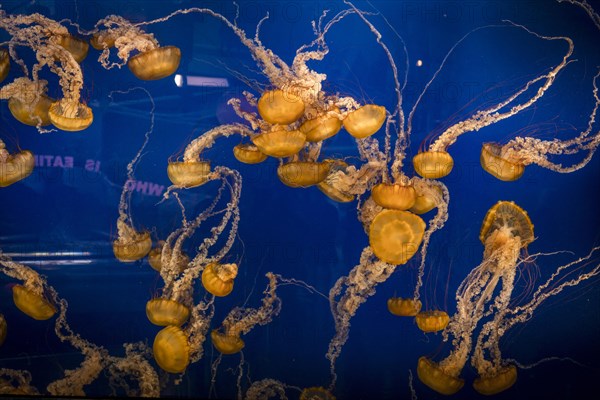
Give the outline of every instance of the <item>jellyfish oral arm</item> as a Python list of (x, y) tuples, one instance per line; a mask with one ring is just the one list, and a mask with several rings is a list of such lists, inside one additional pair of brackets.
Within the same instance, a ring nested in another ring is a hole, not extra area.
[(198, 161), (200, 158), (200, 152), (213, 146), (218, 137), (227, 137), (236, 134), (251, 137), (254, 133), (251, 129), (244, 125), (240, 124), (230, 124), (228, 125), (221, 125), (206, 132), (196, 139), (193, 140), (186, 148), (183, 157), (185, 161)]

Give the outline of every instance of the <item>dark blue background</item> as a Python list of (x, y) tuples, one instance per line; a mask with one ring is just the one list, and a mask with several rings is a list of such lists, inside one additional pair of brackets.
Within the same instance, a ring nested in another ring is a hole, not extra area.
[[(12, 119), (5, 101), (0, 107), (0, 135), (10, 148), (28, 149), (39, 155), (73, 157), (74, 168), (38, 167), (27, 180), (0, 190), (0, 247), (48, 277), (49, 282), (69, 303), (68, 319), (74, 331), (120, 355), (122, 342), (151, 340), (159, 329), (146, 321), (145, 302), (159, 290), (162, 281), (146, 262), (122, 264), (114, 259), (109, 243), (115, 238), (118, 200), (126, 175), (125, 167), (139, 148), (149, 124), (150, 102), (141, 91), (110, 96), (110, 92), (140, 86), (150, 91), (156, 103), (156, 126), (136, 173), (137, 180), (167, 187), (166, 163), (200, 133), (235, 118), (225, 101), (249, 89), (227, 71), (226, 67), (256, 78), (248, 51), (220, 21), (194, 13), (148, 27), (162, 45), (176, 45), (183, 51), (179, 74), (228, 78), (229, 88), (176, 87), (172, 77), (153, 82), (138, 82), (126, 68), (106, 71), (96, 61), (99, 53), (92, 49), (82, 65), (85, 81), (83, 97), (94, 112), (94, 124), (84, 132), (58, 132), (42, 135)], [(404, 101), (406, 114), (454, 42), (474, 28), (510, 19), (544, 35), (567, 35), (575, 41), (574, 62), (564, 69), (544, 97), (522, 114), (461, 138), (450, 149), (456, 168), (444, 181), (452, 194), (447, 225), (431, 241), (423, 291), (424, 305), (454, 311), (456, 287), (481, 260), (483, 249), (477, 237), (485, 211), (498, 200), (512, 200), (527, 210), (534, 224), (537, 240), (529, 246), (530, 253), (569, 250), (575, 254), (541, 258), (522, 275), (538, 272), (538, 285), (558, 266), (587, 253), (599, 240), (600, 212), (600, 159), (597, 155), (584, 170), (562, 175), (532, 165), (518, 182), (502, 183), (484, 172), (478, 162), (482, 142), (511, 140), (519, 130), (528, 135), (568, 138), (585, 128), (593, 105), (592, 80), (600, 63), (600, 33), (580, 7), (548, 1), (423, 1), (372, 1), (406, 43), (411, 61)], [(356, 217), (355, 203), (335, 204), (316, 189), (291, 189), (280, 183), (276, 175), (277, 159), (255, 166), (242, 165), (231, 156), (238, 138), (220, 140), (206, 155), (214, 164), (239, 169), (244, 179), (239, 236), (229, 261), (242, 260), (232, 295), (216, 301), (215, 328), (234, 305), (258, 306), (267, 270), (308, 282), (326, 295), (337, 278), (348, 273), (369, 241)], [(516, 28), (490, 28), (473, 34), (457, 48), (417, 109), (408, 157), (415, 155), (428, 134), (486, 104), (496, 104), (518, 86), (560, 62), (567, 48), (563, 42), (545, 42)], [(600, 292), (597, 278), (544, 303), (531, 321), (512, 330), (501, 343), (504, 356), (528, 364), (550, 356), (571, 357), (584, 365), (554, 361), (520, 373), (516, 386), (495, 398), (582, 398), (596, 390), (600, 372)], [(350, 337), (338, 361), (339, 380), (335, 394), (339, 399), (409, 399), (408, 374), (422, 354), (442, 359), (450, 351), (439, 335), (421, 333), (412, 320), (391, 316), (385, 301), (394, 294), (406, 297), (414, 290), (417, 256), (382, 285), (353, 318)], [(298, 387), (328, 385), (330, 371), (324, 355), (334, 330), (327, 300), (296, 286), (280, 287), (284, 310), (272, 323), (248, 333), (244, 353), (252, 381), (270, 377)], [(329, 75), (324, 89), (394, 108), (393, 79), (385, 55), (366, 26), (354, 15), (336, 25), (326, 37), (331, 50), (325, 60), (310, 66)], [(7, 319), (10, 334), (0, 350), (0, 368), (29, 369), (39, 390), (82, 361), (71, 347), (57, 342), (52, 321), (36, 322), (18, 312), (11, 299), (10, 278), (1, 278), (0, 309)], [(346, 7), (339, 1), (241, 1), (238, 23), (251, 37), (259, 20), (269, 11), (270, 18), (261, 29), (262, 43), (290, 63), (297, 48), (313, 39), (310, 23), (326, 8), (336, 12)], [(220, 1), (53, 1), (1, 1), (8, 13), (40, 12), (54, 19), (72, 18), (86, 30), (107, 14), (119, 14), (136, 22), (161, 17), (179, 8), (195, 6), (209, 7), (234, 19), (234, 4)], [(154, 239), (163, 238), (180, 223), (180, 213), (172, 200), (156, 206), (159, 197), (144, 192), (142, 183), (131, 204), (136, 227), (153, 230)], [(170, 382), (163, 395), (189, 397), (208, 396), (211, 362), (216, 355), (207, 341), (204, 358), (189, 367), (179, 387)], [(216, 387), (218, 398), (233, 398), (239, 355), (225, 357), (219, 369)], [(181, 194), (191, 216), (210, 204), (218, 185), (211, 184)], [(405, 61), (400, 40), (380, 16), (369, 16), (391, 50), (402, 75)], [(356, 155), (355, 144), (343, 131), (324, 144), (324, 155)], [(463, 372), (467, 384), (456, 398), (479, 398), (470, 385), (476, 374), (468, 365)], [(414, 378), (414, 386), (420, 399), (441, 398)], [(103, 377), (87, 391), (91, 395), (111, 394)], [(206, 236), (210, 226), (203, 226), (189, 244), (188, 253)], [(56, 78), (47, 72), (52, 96), (60, 94)], [(363, 10), (373, 10), (368, 3), (356, 2)], [(77, 256), (60, 256), (60, 252), (84, 253)], [(8, 81), (18, 76), (14, 66)], [(523, 278), (515, 290), (525, 288)]]

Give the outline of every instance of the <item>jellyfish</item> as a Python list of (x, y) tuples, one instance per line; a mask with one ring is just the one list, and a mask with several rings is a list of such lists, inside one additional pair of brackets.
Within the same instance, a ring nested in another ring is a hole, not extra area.
[(382, 182), (373, 187), (370, 195), (375, 203), (383, 208), (388, 209), (400, 210), (402, 211), (407, 210), (414, 206), (416, 199), (416, 190), (405, 175), (395, 183), (388, 183)]
[[(159, 241), (156, 247), (152, 248), (148, 254), (148, 262), (151, 267), (155, 270), (159, 272), (161, 271), (163, 265), (162, 262), (162, 254), (165, 243), (164, 241)], [(190, 259), (188, 255), (183, 252), (179, 252), (176, 257), (172, 262), (178, 266), (178, 271), (181, 272), (189, 265)], [(168, 246), (166, 249), (166, 257), (170, 259), (171, 255), (170, 252), (171, 250)]]
[(269, 280), (269, 284), (264, 292), (265, 296), (262, 301), (262, 305), (258, 309), (237, 307), (231, 310), (223, 322), (220, 328), (216, 329), (211, 332), (211, 339), (214, 347), (222, 354), (235, 354), (242, 350), (245, 345), (240, 336), (248, 333), (257, 325), (265, 325), (271, 322), (274, 317), (278, 315), (281, 309), (281, 301), (277, 296), (276, 292), (277, 284), (277, 278), (274, 274), (269, 272), (265, 275)]
[(337, 107), (332, 107), (331, 109), (319, 110), (315, 112), (315, 116), (311, 115), (307, 115), (305, 121), (299, 126), (298, 130), (305, 134), (307, 142), (320, 142), (334, 136), (341, 130), (342, 122), (338, 116), (341, 113)]
[(189, 347), (187, 337), (181, 328), (173, 325), (169, 325), (158, 333), (154, 341), (153, 348), (154, 357), (159, 366), (164, 370), (171, 373), (181, 373), (186, 369), (189, 363)]
[[(413, 159), (413, 164), (416, 172), (422, 177), (432, 179), (442, 178), (451, 172), (454, 162), (447, 150), (457, 139), (460, 135), (472, 131), (476, 131), (510, 117), (528, 108), (540, 99), (553, 83), (558, 73), (569, 63), (573, 50), (573, 41), (567, 37), (561, 37), (543, 36), (531, 31), (523, 26), (512, 23), (513, 26), (523, 29), (530, 34), (547, 41), (564, 40), (568, 45), (568, 50), (561, 62), (554, 67), (550, 72), (541, 75), (531, 80), (502, 102), (489, 108), (476, 111), (472, 116), (449, 127), (431, 144), (427, 150), (416, 155)], [(541, 85), (532, 96), (521, 101), (517, 99), (541, 81)], [(469, 35), (468, 33), (452, 48), (450, 52)]]
[(239, 134), (243, 136), (252, 136), (252, 130), (242, 124), (231, 124), (217, 127), (210, 130), (191, 142), (186, 148), (184, 152), (183, 161), (169, 162), (167, 172), (171, 181), (176, 187), (189, 188), (199, 186), (214, 178), (218, 176), (210, 173), (210, 162), (201, 160), (200, 155), (202, 151), (213, 146), (217, 138), (222, 136), (227, 137), (234, 134)]
[(250, 164), (257, 164), (262, 162), (266, 160), (268, 156), (260, 151), (257, 146), (251, 143), (246, 143), (237, 145), (233, 149), (233, 153), (235, 158), (239, 161), (243, 163)]
[(188, 320), (190, 312), (187, 306), (173, 300), (167, 299), (157, 298), (149, 301), (146, 305), (146, 313), (149, 321), (158, 326), (168, 326), (172, 325), (177, 326), (181, 326)]
[(28, 150), (24, 150), (17, 153), (11, 154), (6, 149), (5, 144), (0, 138), (0, 187), (5, 187), (24, 179), (32, 173), (35, 163), (34, 155)]
[(237, 275), (238, 271), (238, 266), (233, 263), (226, 264), (212, 263), (205, 267), (202, 273), (202, 284), (205, 289), (214, 296), (221, 297), (227, 296), (232, 292), (234, 284), (234, 279)]
[[(536, 309), (546, 300), (561, 293), (567, 288), (576, 286), (589, 279), (600, 275), (600, 265), (593, 265), (590, 260), (600, 249), (600, 245), (592, 249), (589, 253), (557, 268), (545, 282), (539, 285), (528, 302), (521, 301), (517, 305), (511, 306), (511, 293), (503, 289), (502, 297), (503, 301), (495, 306), (493, 318), (484, 324), (478, 336), (471, 361), (472, 366), (477, 370), (478, 377), (473, 383), (474, 389), (481, 394), (490, 395), (499, 393), (510, 388), (517, 381), (517, 370), (515, 365), (502, 359), (502, 354), (500, 348), (500, 340), (511, 328), (532, 318)], [(519, 261), (518, 266), (526, 262), (532, 262), (544, 253), (537, 253)], [(586, 272), (582, 269), (589, 265), (593, 266)], [(581, 271), (574, 276), (569, 276), (576, 271)]]
[(48, 112), (50, 107), (55, 101), (55, 100), (46, 95), (47, 89), (47, 81), (43, 80), (39, 80), (35, 82), (26, 77), (20, 77), (0, 89), (0, 98), (9, 100), (8, 103), (9, 110), (15, 119), (24, 124), (39, 128), (51, 124)]
[[(28, 70), (23, 61), (19, 59), (14, 51), (14, 46), (26, 46), (31, 48), (36, 54), (37, 63), (32, 67), (31, 76), (33, 81), (37, 83), (39, 71), (47, 65), (52, 72), (58, 75), (63, 97), (57, 101), (53, 102), (48, 109), (48, 118), (55, 127), (67, 131), (80, 131), (90, 126), (93, 120), (93, 114), (91, 109), (80, 101), (80, 93), (83, 86), (83, 76), (78, 61), (82, 61), (87, 53), (87, 45), (84, 41), (69, 34), (68, 30), (59, 23), (39, 14), (23, 15), (7, 15), (3, 10), (0, 27), (8, 32), (11, 37), (9, 44), (9, 53), (21, 67), (27, 78)], [(41, 133), (40, 125), (36, 124)]]
[(387, 263), (397, 265), (406, 263), (416, 253), (421, 242), (425, 231), (425, 223), (420, 217), (410, 212), (390, 209), (385, 209), (377, 214), (370, 225), (369, 234), (369, 242), (374, 254), (381, 260)]
[(512, 202), (500, 201), (488, 210), (481, 227), (480, 239), (484, 246), (483, 262), (471, 271), (459, 287), (456, 295), (457, 309), (444, 332), (444, 340), (449, 334), (453, 336), (453, 349), (449, 356), (437, 363), (423, 356), (419, 360), (417, 370), (419, 378), (425, 385), (442, 394), (454, 394), (463, 387), (465, 381), (459, 376), (473, 348), (473, 332), (484, 315), (486, 304), (491, 302), (498, 283), (502, 280), (502, 289), (492, 304), (500, 309), (508, 304), (512, 292), (516, 268), (521, 250), (534, 240), (533, 226), (526, 212), (521, 208)]
[(406, 299), (404, 298), (395, 297), (388, 299), (387, 304), (388, 311), (392, 314), (398, 316), (402, 316), (415, 317), (420, 311), (422, 307), (422, 304), (420, 300)]
[(370, 136), (377, 132), (382, 126), (386, 119), (386, 111), (384, 107), (372, 104), (361, 106), (361, 107), (349, 113), (343, 121), (344, 128), (354, 137), (360, 139)]
[(277, 170), (277, 174), (280, 180), (287, 186), (294, 188), (302, 187), (304, 188), (316, 185), (324, 181), (328, 174), (331, 166), (331, 163), (327, 160), (322, 162), (310, 161), (293, 161), (281, 164)]
[[(545, 140), (533, 137), (516, 137), (504, 145), (496, 143), (483, 143), (480, 159), (484, 170), (501, 181), (513, 181), (519, 179), (523, 174), (526, 166), (533, 164), (561, 173), (570, 173), (585, 167), (592, 158), (600, 143), (600, 130), (591, 135), (600, 103), (598, 92), (597, 82), (600, 72), (598, 72), (593, 79), (593, 95), (596, 103), (589, 117), (588, 127), (575, 138), (564, 140), (555, 139)], [(586, 156), (580, 161), (568, 166), (564, 166), (551, 160), (549, 156), (572, 155), (581, 152), (587, 152)]]
[(153, 99), (149, 92), (142, 88), (134, 88), (120, 93), (126, 94), (134, 90), (142, 90), (148, 97), (151, 103), (150, 118), (150, 126), (145, 135), (145, 139), (141, 147), (137, 153), (127, 166), (127, 177), (120, 197), (119, 210), (119, 216), (117, 220), (117, 224), (118, 238), (114, 240), (112, 245), (114, 254), (117, 259), (123, 262), (134, 262), (144, 257), (150, 252), (152, 245), (152, 241), (148, 232), (139, 232), (135, 230), (129, 206), (131, 198), (132, 192), (129, 188), (129, 182), (134, 181), (134, 169), (139, 161), (154, 129), (154, 116), (155, 104)]
[[(140, 80), (156, 80), (164, 78), (173, 74), (179, 66), (181, 55), (180, 49), (175, 46), (169, 46), (161, 47), (153, 34), (144, 32), (138, 24), (134, 24), (122, 17), (115, 15), (109, 15), (97, 23), (93, 32), (92, 44), (97, 50), (101, 50), (101, 54), (98, 60), (104, 68), (110, 69), (116, 66), (120, 68), (126, 63), (131, 72)], [(110, 55), (110, 49), (114, 46), (117, 50), (117, 55), (121, 63), (111, 63), (109, 59)], [(133, 51), (139, 52), (131, 57)]]

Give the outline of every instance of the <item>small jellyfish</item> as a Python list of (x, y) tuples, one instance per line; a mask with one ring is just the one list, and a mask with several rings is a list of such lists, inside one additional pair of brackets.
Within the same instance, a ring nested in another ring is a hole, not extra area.
[[(345, 203), (350, 202), (354, 200), (354, 195), (347, 193), (340, 189), (336, 187), (334, 176), (338, 176), (335, 174), (338, 170), (343, 172), (347, 170), (348, 164), (342, 160), (336, 159), (331, 160), (326, 160), (330, 162), (330, 167), (328, 176), (321, 182), (317, 184), (318, 189), (320, 190), (331, 199), (337, 202)], [(329, 181), (330, 177), (331, 177), (332, 182)]]
[(424, 178), (431, 179), (438, 179), (447, 176), (452, 171), (454, 164), (453, 159), (447, 151), (426, 151), (418, 154), (413, 158), (413, 165), (417, 174)]
[(26, 77), (20, 77), (0, 89), (0, 98), (4, 99), (8, 99), (8, 106), (11, 113), (18, 121), (27, 125), (39, 127), (49, 125), (51, 122), (48, 113), (51, 104), (56, 101), (46, 95), (47, 89), (47, 81), (43, 80), (33, 81)]
[(67, 131), (80, 131), (85, 129), (91, 125), (93, 121), (93, 114), (91, 110), (87, 105), (71, 99), (63, 99), (53, 103), (48, 110), (49, 118), (53, 125), (62, 130)]
[(446, 395), (452, 395), (459, 391), (464, 385), (464, 381), (461, 377), (456, 377), (448, 373), (445, 368), (425, 357), (420, 357), (418, 361), (417, 372), (419, 380), (432, 389), (441, 394)]
[(144, 51), (130, 58), (127, 64), (132, 73), (139, 79), (144, 80), (156, 80), (164, 78), (173, 74), (179, 66), (181, 57), (181, 52), (179, 48), (174, 46), (166, 46)]
[(119, 237), (113, 241), (113, 251), (116, 258), (123, 262), (133, 262), (141, 259), (147, 255), (150, 251), (152, 246), (152, 241), (148, 232), (138, 232), (128, 226), (124, 228), (125, 224), (121, 224)]
[(154, 357), (158, 365), (164, 370), (170, 373), (181, 373), (186, 369), (190, 361), (190, 350), (187, 336), (178, 326), (167, 326), (156, 335), (153, 345), (153, 351)]
[(12, 290), (13, 292), (13, 300), (18, 309), (32, 318), (38, 320), (47, 320), (54, 316), (56, 309), (51, 303), (40, 294), (36, 293), (36, 292), (21, 285), (15, 285)]
[(397, 184), (380, 183), (374, 187), (371, 192), (372, 199), (380, 206), (387, 209), (402, 210), (407, 210), (414, 206), (416, 199), (416, 193), (414, 187), (410, 184), (395, 183)]
[(282, 164), (277, 169), (277, 174), (282, 183), (290, 187), (295, 188), (303, 187), (304, 188), (316, 185), (324, 180), (329, 172), (331, 163), (327, 161), (320, 162), (304, 161), (294, 161)]
[(0, 187), (6, 187), (27, 177), (32, 173), (35, 163), (34, 155), (28, 150), (21, 151), (15, 154), (10, 154), (5, 148), (4, 142), (0, 139)]
[(237, 275), (238, 271), (237, 265), (232, 263), (228, 264), (211, 263), (203, 270), (201, 279), (203, 287), (210, 293), (218, 297), (223, 297), (228, 295), (232, 292), (234, 284), (234, 280)]
[(305, 109), (305, 105), (302, 99), (289, 91), (285, 91), (277, 89), (264, 92), (260, 98), (257, 105), (260, 116), (268, 123), (274, 125), (285, 125), (290, 124), (298, 120), (303, 114)]
[(434, 185), (428, 186), (419, 185), (419, 191), (415, 187), (416, 192), (416, 196), (414, 205), (408, 210), (419, 215), (424, 214), (428, 212), (437, 207), (438, 202), (437, 199), (443, 199), (443, 195), (442, 191), (439, 187)]
[(297, 153), (303, 148), (306, 141), (306, 137), (305, 134), (298, 130), (287, 130), (285, 127), (276, 125), (270, 131), (264, 131), (259, 134), (252, 137), (252, 141), (258, 148), (261, 152), (269, 156), (278, 158), (289, 157)]
[(159, 326), (167, 326), (171, 325), (176, 326), (182, 326), (187, 320), (190, 313), (189, 308), (182, 304), (174, 300), (160, 298), (156, 298), (147, 302), (146, 307), (146, 314), (150, 322)]
[(372, 135), (380, 129), (385, 121), (386, 117), (386, 111), (384, 107), (372, 104), (367, 104), (351, 112), (344, 118), (343, 123), (344, 128), (348, 131), (351, 136), (359, 139), (363, 139)]
[(444, 330), (448, 324), (450, 319), (448, 315), (445, 311), (435, 310), (429, 311), (421, 311), (415, 316), (415, 320), (419, 329), (426, 333), (436, 332)]
[(473, 384), (474, 389), (479, 393), (485, 395), (493, 395), (509, 389), (517, 381), (517, 370), (514, 365), (510, 365), (503, 368), (495, 374), (490, 376), (476, 378)]
[(210, 168), (210, 161), (184, 161), (180, 162), (168, 162), (167, 173), (169, 178), (173, 184), (178, 187), (191, 188), (199, 186), (205, 183), (209, 180)]
[(373, 220), (369, 229), (369, 241), (374, 254), (381, 260), (387, 263), (395, 265), (404, 264), (416, 253), (421, 242), (425, 231), (425, 223), (421, 218), (414, 214), (407, 211), (393, 210), (382, 210)]
[(518, 160), (511, 160), (501, 153), (503, 148), (501, 145), (494, 143), (484, 143), (481, 150), (480, 161), (484, 170), (500, 180), (505, 181), (514, 181), (518, 179), (523, 175), (525, 167), (523, 163)]
[(225, 355), (230, 355), (235, 354), (239, 352), (245, 347), (245, 343), (239, 336), (226, 334), (217, 330), (213, 330), (211, 333), (211, 339), (212, 343), (216, 350)]
[(415, 317), (420, 311), (422, 307), (422, 304), (420, 300), (405, 298), (394, 297), (387, 300), (387, 307), (389, 312), (394, 315), (398, 316)]
[(257, 146), (250, 143), (243, 144), (239, 144), (234, 147), (233, 150), (234, 157), (239, 161), (246, 164), (257, 164), (262, 162), (266, 160), (268, 156), (260, 151)]
[[(159, 241), (158, 245), (150, 250), (148, 254), (148, 261), (150, 266), (156, 271), (160, 272), (162, 268), (162, 256), (164, 241)], [(190, 262), (189, 256), (182, 252), (180, 252), (177, 259), (174, 262), (178, 268), (176, 268), (177, 272), (183, 272), (186, 268)], [(169, 252), (167, 257), (171, 257), (171, 252)]]
[(63, 34), (61, 35), (53, 35), (50, 39), (56, 44), (62, 47), (68, 51), (72, 55), (76, 62), (80, 63), (86, 58), (89, 49), (89, 45), (86, 41), (82, 39), (69, 34)]
[(342, 122), (335, 114), (339, 114), (339, 109), (335, 108), (331, 110), (320, 113), (317, 117), (308, 119), (300, 125), (299, 130), (306, 135), (306, 142), (319, 142), (334, 136), (341, 130)]

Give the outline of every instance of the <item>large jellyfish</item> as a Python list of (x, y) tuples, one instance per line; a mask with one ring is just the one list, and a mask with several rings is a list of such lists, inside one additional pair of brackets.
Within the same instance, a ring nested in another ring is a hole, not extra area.
[(447, 395), (453, 394), (462, 388), (464, 381), (460, 378), (460, 374), (472, 350), (473, 332), (484, 314), (486, 304), (492, 301), (497, 284), (502, 281), (502, 288), (492, 304), (499, 309), (505, 308), (508, 304), (512, 292), (516, 268), (521, 250), (534, 240), (533, 226), (526, 212), (512, 202), (500, 201), (487, 212), (482, 224), (480, 239), (484, 246), (483, 262), (472, 270), (459, 287), (457, 293), (457, 310), (444, 332), (444, 337), (453, 336), (453, 349), (449, 356), (437, 363), (424, 356), (419, 359), (417, 370), (419, 380), (437, 392)]
[[(5, 11), (0, 10), (0, 27), (8, 32), (11, 37), (8, 43), (9, 54), (22, 69), (25, 77), (29, 77), (29, 71), (23, 60), (18, 57), (15, 48), (19, 46), (29, 47), (34, 51), (38, 62), (32, 67), (31, 78), (37, 85), (39, 72), (46, 64), (52, 72), (58, 75), (63, 97), (59, 100), (52, 103), (48, 109), (48, 118), (53, 125), (62, 130), (71, 131), (79, 131), (88, 128), (93, 120), (93, 114), (90, 108), (80, 101), (80, 95), (83, 85), (83, 76), (79, 64), (87, 55), (88, 43), (69, 34), (68, 30), (59, 23), (39, 14), (23, 15), (7, 15)], [(40, 132), (41, 123), (36, 123)]]
[(5, 187), (24, 179), (32, 173), (35, 163), (33, 154), (27, 150), (12, 154), (9, 153), (4, 142), (0, 138), (0, 187)]

